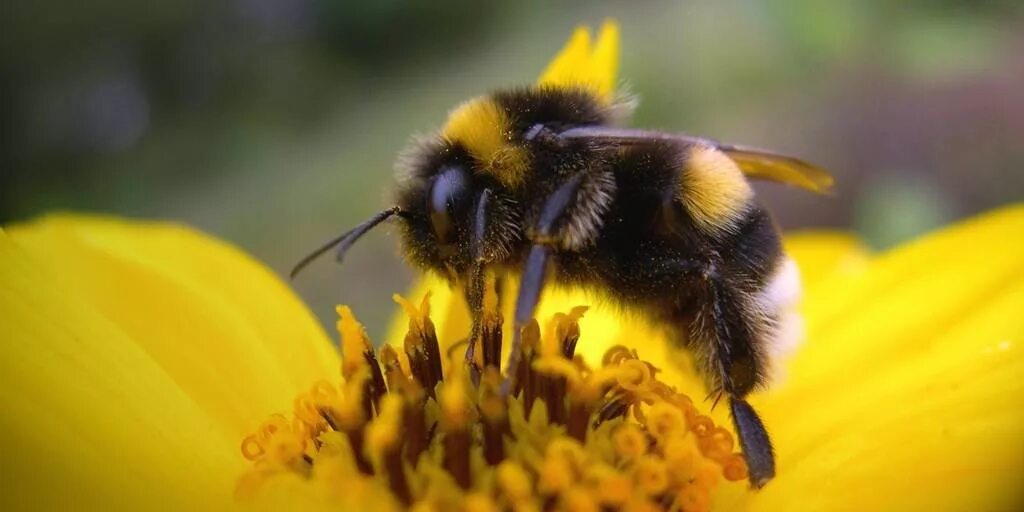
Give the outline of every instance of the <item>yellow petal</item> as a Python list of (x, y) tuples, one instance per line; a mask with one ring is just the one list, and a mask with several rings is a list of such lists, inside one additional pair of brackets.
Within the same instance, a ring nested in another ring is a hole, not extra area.
[(589, 65), (589, 57), (591, 53), (591, 39), (589, 27), (579, 26), (574, 31), (572, 35), (565, 45), (551, 61), (538, 79), (538, 85), (564, 85), (582, 73)]
[(165, 224), (133, 223), (93, 217), (53, 216), (29, 224), (10, 227), (0, 237), (0, 325), (4, 326), (0, 395), (4, 474), (24, 475), (16, 481), (6, 478), (0, 500), (13, 504), (34, 503), (37, 509), (72, 503), (88, 508), (117, 503), (127, 508), (178, 507), (230, 503), (234, 482), (245, 465), (238, 451), (240, 439), (270, 413), (288, 407), (295, 393), (321, 377), (337, 375), (338, 359), (318, 324), (275, 276), (241, 252), (184, 228)]
[(599, 36), (595, 44), (591, 43), (590, 31), (588, 27), (578, 27), (564, 47), (549, 64), (538, 80), (538, 85), (558, 87), (582, 87), (590, 90), (606, 101), (611, 101), (614, 95), (617, 77), (619, 54), (619, 28), (616, 22), (608, 19), (603, 25)]
[(1018, 280), (978, 309), (964, 313), (950, 331), (931, 340), (936, 347), (897, 361), (890, 361), (887, 354), (878, 354), (877, 368), (868, 373), (849, 370), (841, 388), (831, 382), (819, 383), (820, 389), (768, 394), (761, 405), (766, 424), (771, 425), (778, 456), (778, 478), (755, 496), (747, 496), (751, 510), (776, 510), (799, 494), (802, 510), (1011, 510), (1020, 505), (1019, 477), (1024, 471), (1024, 439), (1020, 438), (1024, 419), (1024, 356), (1021, 345), (1024, 329), (1018, 315), (1024, 305), (1024, 283)]
[(620, 33), (618, 24), (611, 20), (606, 20), (603, 24), (599, 35), (590, 58), (589, 75), (591, 81), (596, 84), (599, 95), (607, 99), (611, 98), (615, 91), (618, 74), (620, 47)]
[(803, 308), (807, 321), (809, 344), (793, 362), (791, 372), (800, 372), (803, 381), (818, 383), (835, 375), (830, 375), (837, 365), (847, 372), (874, 369), (881, 353), (889, 360), (904, 358), (910, 354), (933, 348), (934, 339), (961, 320), (966, 313), (983, 306), (1004, 286), (1021, 277), (1024, 258), (1024, 240), (1017, 234), (1024, 231), (1024, 207), (1013, 207), (993, 212), (922, 238), (879, 256), (858, 273), (847, 274), (842, 286), (807, 295)]
[(812, 290), (819, 286), (828, 286), (832, 280), (862, 272), (870, 257), (868, 249), (860, 239), (845, 233), (818, 231), (799, 231), (785, 235), (784, 240), (785, 252), (797, 262), (804, 291)]
[(776, 510), (799, 492), (806, 510), (881, 509), (914, 510), (950, 509), (1009, 510), (1019, 497), (1018, 476), (1024, 472), (1024, 439), (1019, 435), (1024, 423), (1024, 316), (1024, 244), (1018, 234), (1024, 232), (1024, 206), (997, 211), (926, 237), (877, 258), (844, 287), (807, 295), (809, 338), (789, 368), (790, 377), (782, 386), (754, 399), (771, 429), (778, 453), (779, 477), (755, 496), (746, 496), (753, 509)]

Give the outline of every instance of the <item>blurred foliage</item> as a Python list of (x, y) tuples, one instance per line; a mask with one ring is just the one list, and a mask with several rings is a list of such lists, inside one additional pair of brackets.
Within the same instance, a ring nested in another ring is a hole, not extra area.
[[(575, 24), (615, 17), (622, 21), (625, 49), (622, 75), (642, 100), (634, 125), (686, 131), (789, 151), (831, 168), (839, 180), (837, 197), (821, 198), (770, 185), (759, 189), (785, 228), (816, 226), (852, 228), (880, 248), (941, 224), (1024, 196), (1024, 144), (1024, 3), (1017, 1), (888, 1), (736, 0), (717, 2), (543, 2), (258, 0), (154, 2), (115, 0), (41, 2), (5, 2), (0, 20), (0, 127), (0, 223), (56, 209), (73, 209), (180, 220), (232, 240), (281, 271), (321, 241), (385, 205), (392, 159), (412, 133), (431, 130), (457, 101), (495, 87), (531, 81)], [(353, 303), (378, 335), (390, 310), (386, 297), (405, 288), (412, 275), (399, 261), (392, 238), (375, 234), (354, 251), (345, 267), (319, 263), (295, 285), (328, 325), (336, 302)]]

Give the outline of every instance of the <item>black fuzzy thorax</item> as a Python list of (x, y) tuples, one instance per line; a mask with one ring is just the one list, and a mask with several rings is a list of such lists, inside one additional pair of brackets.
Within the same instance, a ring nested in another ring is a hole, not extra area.
[(510, 119), (513, 133), (524, 134), (536, 125), (541, 124), (556, 132), (569, 128), (579, 126), (607, 124), (611, 118), (612, 108), (604, 104), (585, 90), (559, 87), (526, 87), (498, 91), (491, 96)]

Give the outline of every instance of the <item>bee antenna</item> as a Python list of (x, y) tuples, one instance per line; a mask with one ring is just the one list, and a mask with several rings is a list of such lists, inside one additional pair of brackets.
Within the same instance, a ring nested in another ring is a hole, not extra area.
[(399, 206), (394, 206), (378, 213), (349, 231), (329, 241), (306, 256), (295, 265), (288, 276), (293, 280), (307, 265), (336, 246), (336, 260), (340, 262), (350, 247), (363, 235), (393, 215), (398, 215), (404, 217), (404, 213)]

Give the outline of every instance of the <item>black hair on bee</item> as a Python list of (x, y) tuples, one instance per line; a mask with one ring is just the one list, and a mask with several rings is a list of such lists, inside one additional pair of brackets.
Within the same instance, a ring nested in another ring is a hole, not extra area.
[[(544, 287), (550, 283), (601, 290), (623, 306), (643, 314), (668, 330), (693, 353), (710, 389), (726, 394), (753, 485), (760, 488), (775, 475), (774, 456), (766, 428), (743, 397), (767, 383), (770, 347), (782, 327), (783, 297), (798, 287), (794, 266), (784, 254), (777, 229), (768, 213), (758, 204), (747, 178), (768, 179), (826, 193), (832, 180), (825, 172), (798, 159), (768, 151), (684, 135), (614, 127), (613, 123), (629, 110), (630, 100), (614, 96), (614, 61), (607, 48), (617, 47), (616, 32), (606, 26), (591, 53), (574, 53), (580, 62), (567, 62), (568, 49), (551, 65), (537, 85), (504, 90), (469, 100), (455, 108), (438, 134), (415, 140), (399, 159), (394, 204), (307, 257), (296, 268), (296, 272), (317, 256), (336, 246), (339, 257), (362, 235), (388, 218), (397, 218), (404, 252), (410, 264), (463, 284), (475, 322), (466, 353), (470, 362), (479, 325), (485, 275), (519, 275), (511, 351), (506, 369), (519, 367), (521, 328), (531, 320)], [(511, 370), (501, 386), (505, 394), (519, 391)]]

